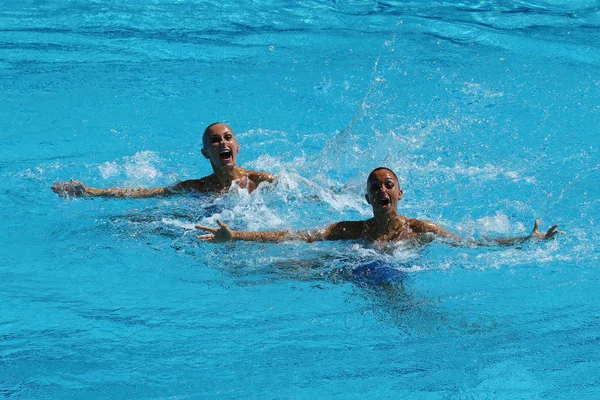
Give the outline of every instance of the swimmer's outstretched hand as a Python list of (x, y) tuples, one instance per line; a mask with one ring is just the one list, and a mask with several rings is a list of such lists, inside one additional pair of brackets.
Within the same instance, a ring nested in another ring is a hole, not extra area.
[(61, 197), (71, 197), (69, 196), (78, 197), (85, 197), (87, 194), (86, 190), (87, 186), (82, 183), (83, 182), (72, 179), (70, 181), (64, 182), (55, 182), (50, 188)]
[(196, 238), (207, 241), (214, 243), (220, 243), (227, 242), (233, 240), (234, 235), (232, 231), (227, 224), (223, 223), (217, 218), (217, 223), (219, 226), (219, 228), (214, 228), (206, 226), (200, 225), (196, 225), (195, 228), (203, 230), (210, 233), (200, 235)]
[(566, 232), (558, 230), (558, 224), (556, 224), (552, 226), (544, 233), (539, 232), (539, 224), (540, 224), (539, 220), (535, 220), (534, 227), (534, 228), (530, 236), (531, 238), (535, 238), (541, 240), (546, 240), (554, 237), (555, 235), (560, 234), (565, 234)]

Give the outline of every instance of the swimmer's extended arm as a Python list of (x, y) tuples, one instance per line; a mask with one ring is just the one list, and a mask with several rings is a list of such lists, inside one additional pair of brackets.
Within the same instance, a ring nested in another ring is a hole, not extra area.
[(175, 194), (179, 191), (179, 184), (172, 187), (146, 188), (94, 188), (86, 185), (79, 181), (71, 179), (70, 181), (64, 182), (57, 182), (52, 185), (51, 189), (61, 197), (70, 197), (68, 196), (79, 197), (95, 196), (102, 197), (117, 197), (121, 198), (125, 197), (140, 198), (164, 196)]
[(558, 230), (558, 224), (551, 226), (545, 233), (539, 232), (539, 220), (535, 220), (533, 229), (531, 234), (527, 236), (520, 237), (504, 238), (486, 238), (487, 242), (491, 241), (501, 245), (510, 245), (522, 243), (532, 239), (541, 240), (547, 240), (552, 238), (558, 234), (565, 234), (566, 232)]
[(299, 232), (286, 230), (254, 232), (246, 231), (237, 231), (230, 229), (228, 225), (218, 220), (217, 221), (219, 228), (215, 228), (201, 225), (194, 226), (209, 233), (198, 236), (199, 239), (216, 243), (220, 243), (238, 240), (245, 241), (278, 242), (290, 240), (297, 240), (309, 242), (328, 240), (359, 239), (363, 231), (364, 221), (349, 221), (334, 223), (322, 229), (311, 231), (301, 231)]
[(228, 225), (218, 220), (216, 221), (220, 228), (216, 228), (200, 225), (194, 226), (209, 233), (198, 236), (199, 239), (216, 243), (221, 243), (240, 240), (245, 241), (274, 242), (278, 242), (288, 240), (309, 240), (305, 237), (305, 233), (288, 231), (283, 230), (279, 231), (266, 231), (258, 232), (238, 231), (230, 229)]
[(411, 227), (415, 233), (429, 233), (445, 239), (450, 239), (452, 244), (471, 246), (484, 246), (497, 245), (508, 246), (523, 243), (531, 239), (542, 240), (547, 240), (552, 238), (558, 234), (565, 234), (565, 232), (558, 230), (557, 224), (550, 227), (545, 233), (539, 232), (539, 220), (535, 220), (533, 231), (530, 235), (520, 237), (500, 238), (486, 238), (482, 240), (464, 239), (456, 235), (451, 233), (444, 228), (437, 224), (429, 221), (411, 220)]

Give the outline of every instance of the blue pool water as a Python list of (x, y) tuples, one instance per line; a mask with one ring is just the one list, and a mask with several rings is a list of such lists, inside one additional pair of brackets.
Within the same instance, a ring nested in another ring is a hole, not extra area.
[[(600, 281), (597, 221), (600, 217), (600, 3), (596, 1), (339, 1), (59, 0), (51, 2), (6, 0), (0, 3), (0, 220), (0, 393), (6, 398), (194, 398), (284, 399), (293, 398), (537, 399), (600, 398)], [(371, 210), (363, 199), (365, 175), (379, 164), (395, 169), (403, 187), (402, 214), (432, 220), (465, 237), (525, 235), (538, 217), (545, 228), (556, 222), (568, 233), (557, 240), (504, 248), (455, 248), (438, 242), (422, 248), (349, 242), (217, 245), (197, 242), (194, 223), (214, 224), (217, 217), (238, 229), (314, 228), (339, 220), (368, 218)], [(159, 186), (209, 174), (209, 166), (200, 153), (202, 129), (213, 121), (227, 121), (238, 134), (243, 166), (278, 174), (278, 185), (249, 194), (237, 189), (224, 196), (194, 196), (136, 200), (64, 199), (49, 190), (53, 181), (77, 178), (93, 186)]]

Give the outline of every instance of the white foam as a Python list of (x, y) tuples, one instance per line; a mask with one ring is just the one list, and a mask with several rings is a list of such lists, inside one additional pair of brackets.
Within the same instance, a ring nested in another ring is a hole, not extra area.
[(484, 89), (482, 84), (480, 84), (469, 82), (465, 82), (462, 89), (462, 93), (466, 95), (470, 95), (475, 98), (488, 99), (499, 97), (504, 97), (504, 92), (495, 92), (488, 90)]
[(426, 165), (420, 168), (424, 171), (427, 171), (444, 174), (446, 177), (453, 178), (457, 175), (460, 176), (467, 176), (477, 180), (478, 181), (493, 181), (504, 177), (514, 181), (524, 181), (531, 184), (535, 184), (536, 180), (534, 176), (524, 177), (522, 176), (516, 171), (507, 170), (503, 168), (488, 164), (482, 167), (470, 166), (465, 166), (458, 163), (454, 165), (454, 167), (441, 166), (437, 161), (431, 161)]
[(143, 180), (153, 180), (161, 175), (160, 171), (153, 165), (161, 160), (153, 151), (142, 151), (137, 153), (131, 157), (125, 157), (124, 169), (128, 180), (132, 180), (136, 181)]
[(526, 231), (526, 228), (522, 222), (511, 223), (507, 215), (499, 211), (498, 210), (494, 216), (486, 216), (476, 220), (468, 219), (462, 221), (455, 225), (457, 230), (464, 236), (474, 236), (476, 231), (485, 235), (494, 236), (500, 235), (511, 236), (517, 236), (516, 232), (521, 232)]
[(160, 221), (164, 224), (173, 226), (187, 230), (196, 230), (195, 225), (197, 224), (193, 223), (186, 223), (178, 220), (166, 218), (164, 218)]
[(98, 168), (103, 179), (108, 179), (113, 177), (119, 174), (119, 167), (117, 163), (115, 162), (106, 162), (98, 166)]
[(119, 161), (107, 161), (97, 166), (98, 169), (103, 179), (117, 178), (124, 175), (124, 180), (123, 185), (133, 187), (138, 186), (151, 185), (156, 183), (156, 181), (167, 176), (156, 166), (164, 161), (155, 152), (147, 150), (135, 153), (133, 156), (127, 156)]
[(46, 165), (40, 165), (36, 166), (32, 169), (33, 168), (29, 168), (17, 174), (17, 176), (25, 179), (38, 180), (42, 180), (48, 171), (49, 170), (57, 170), (61, 168), (61, 164), (57, 162)]
[(500, 268), (508, 266), (511, 267), (522, 265), (530, 264), (534, 262), (538, 264), (552, 264), (558, 261), (569, 261), (570, 257), (559, 252), (559, 244), (555, 242), (547, 242), (543, 243), (532, 243), (526, 248), (516, 248), (512, 247), (504, 249), (497, 249), (494, 251), (486, 251), (476, 255), (475, 258), (479, 264), (485, 265), (485, 268)]
[(478, 221), (479, 225), (486, 231), (493, 231), (508, 234), (510, 230), (511, 225), (507, 215), (500, 212), (497, 212), (495, 216), (487, 217), (480, 218)]
[(272, 173), (279, 170), (283, 169), (283, 164), (279, 158), (264, 154), (259, 156), (256, 160), (246, 163), (247, 166), (254, 169), (264, 171), (268, 171)]

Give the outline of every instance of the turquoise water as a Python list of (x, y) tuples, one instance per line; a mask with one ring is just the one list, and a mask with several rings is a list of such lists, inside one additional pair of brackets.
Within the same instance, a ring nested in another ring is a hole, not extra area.
[[(30, 0), (0, 3), (0, 177), (1, 255), (0, 282), (0, 393), (6, 398), (370, 398), (477, 399), (599, 398), (600, 394), (600, 279), (598, 256), (600, 105), (600, 2), (544, 1), (383, 2), (365, 1), (244, 2), (65, 0), (47, 2)], [(359, 243), (210, 244), (197, 242), (194, 223), (214, 224), (217, 217), (239, 229), (312, 228), (339, 220), (369, 218), (371, 208), (363, 201), (364, 182), (369, 170), (383, 164), (395, 169), (405, 190), (401, 210), (407, 216), (430, 219), (465, 237), (525, 235), (538, 217), (545, 227), (557, 222), (567, 234), (553, 241), (506, 248), (455, 248), (436, 243), (420, 249)], [(77, 178), (93, 186), (160, 186), (211, 172), (200, 152), (202, 129), (214, 120), (230, 123), (242, 146), (239, 161), (244, 166), (279, 174), (277, 186), (250, 194), (238, 189), (224, 196), (197, 196), (139, 200), (63, 199), (49, 190), (53, 181)], [(390, 286), (371, 284), (352, 275), (364, 265), (382, 265), (401, 272), (403, 279)]]

